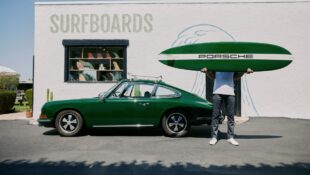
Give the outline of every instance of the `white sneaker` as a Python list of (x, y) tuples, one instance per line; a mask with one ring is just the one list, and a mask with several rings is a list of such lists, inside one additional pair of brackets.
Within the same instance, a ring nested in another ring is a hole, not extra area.
[(216, 138), (212, 138), (209, 143), (211, 145), (215, 145), (217, 143), (217, 139)]
[(231, 139), (226, 140), (233, 145), (238, 146), (240, 144), (233, 138), (229, 138)]

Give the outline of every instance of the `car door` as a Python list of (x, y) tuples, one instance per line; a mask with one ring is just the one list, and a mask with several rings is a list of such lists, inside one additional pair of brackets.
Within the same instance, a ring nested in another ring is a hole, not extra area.
[(157, 109), (156, 101), (154, 101), (154, 85), (153, 83), (149, 83), (135, 82), (133, 85), (132, 92), (131, 90), (130, 96), (133, 100), (134, 98), (135, 117), (137, 120), (137, 125), (142, 126), (152, 126), (154, 125), (154, 121), (157, 116), (156, 113), (156, 107)]
[(159, 124), (163, 113), (170, 107), (173, 102), (175, 98), (179, 97), (178, 93), (166, 87), (157, 85), (152, 83), (148, 83), (134, 82), (128, 90), (124, 94), (124, 96), (129, 96), (134, 102), (134, 110), (133, 110), (135, 117), (132, 117), (135, 119), (138, 126), (155, 126)]
[(155, 91), (155, 87), (153, 83), (137, 82), (127, 82), (122, 84), (118, 87), (106, 98), (95, 108), (97, 109), (96, 116), (96, 121), (94, 127), (135, 127), (153, 126), (157, 124), (161, 116), (161, 111), (157, 109), (160, 107), (160, 100), (154, 96)]
[(97, 103), (95, 108), (94, 115), (96, 116), (94, 122), (93, 127), (107, 127), (120, 126), (131, 125), (136, 124), (135, 111), (135, 107), (133, 99), (129, 97), (123, 95), (126, 90), (131, 87), (131, 82), (124, 82), (117, 87), (112, 91), (110, 95), (106, 97), (102, 100)]
[(180, 96), (181, 94), (175, 90), (169, 88), (162, 85), (156, 84), (152, 94), (152, 98), (148, 99), (150, 105), (149, 108), (145, 108), (145, 113), (140, 112), (145, 115), (140, 117), (143, 118), (149, 122), (151, 122), (155, 124), (156, 125), (160, 124), (161, 119), (163, 114), (168, 110), (178, 106), (177, 100)]

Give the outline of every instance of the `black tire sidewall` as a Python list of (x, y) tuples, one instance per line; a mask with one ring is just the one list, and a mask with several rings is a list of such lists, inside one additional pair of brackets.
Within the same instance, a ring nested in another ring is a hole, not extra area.
[[(77, 112), (73, 110), (63, 110), (65, 111), (61, 111), (57, 116), (55, 122), (55, 126), (60, 135), (65, 137), (69, 137), (78, 135), (81, 131), (83, 126), (83, 120), (80, 114)], [(64, 115), (65, 116), (69, 114), (71, 114), (75, 116), (78, 121), (78, 125), (77, 125), (75, 130), (74, 131), (69, 133), (69, 132), (64, 131), (62, 127), (60, 125), (60, 121)]]

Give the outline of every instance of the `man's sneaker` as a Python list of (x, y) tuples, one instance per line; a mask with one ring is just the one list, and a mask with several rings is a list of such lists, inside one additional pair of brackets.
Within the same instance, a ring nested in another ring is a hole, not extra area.
[(211, 145), (215, 145), (217, 143), (217, 139), (216, 138), (212, 138), (209, 143)]
[(231, 139), (226, 140), (233, 145), (238, 146), (240, 144), (233, 138), (229, 138)]

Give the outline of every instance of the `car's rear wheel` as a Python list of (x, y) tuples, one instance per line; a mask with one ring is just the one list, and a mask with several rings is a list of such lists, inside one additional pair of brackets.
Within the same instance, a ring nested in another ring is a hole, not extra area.
[(81, 132), (83, 124), (83, 120), (80, 114), (77, 112), (73, 110), (63, 110), (65, 111), (61, 111), (57, 116), (55, 122), (55, 126), (61, 136), (67, 136), (65, 137), (75, 136), (79, 134)]
[(170, 137), (181, 137), (185, 136), (188, 132), (190, 128), (190, 125), (188, 121), (188, 116), (185, 112), (181, 111), (173, 111), (165, 114), (162, 120), (162, 127), (166, 135)]

